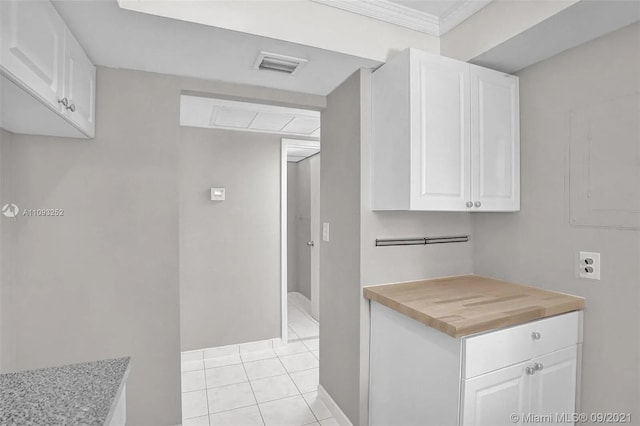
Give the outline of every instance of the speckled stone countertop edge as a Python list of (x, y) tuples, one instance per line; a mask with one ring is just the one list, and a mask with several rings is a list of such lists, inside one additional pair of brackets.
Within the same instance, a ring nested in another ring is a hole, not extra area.
[(0, 374), (0, 425), (29, 426), (41, 425), (58, 426), (69, 425), (100, 426), (108, 425), (112, 420), (124, 391), (131, 367), (131, 356), (123, 357), (12, 372)]

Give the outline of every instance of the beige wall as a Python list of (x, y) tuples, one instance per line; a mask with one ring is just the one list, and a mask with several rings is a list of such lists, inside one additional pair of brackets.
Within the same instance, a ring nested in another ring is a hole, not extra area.
[(296, 195), (296, 224), (295, 261), (297, 265), (296, 286), (296, 290), (310, 300), (311, 276), (311, 248), (307, 247), (307, 242), (312, 240), (311, 233), (311, 180), (312, 166), (311, 164), (313, 156), (297, 162), (298, 175), (297, 182), (295, 189)]
[[(63, 218), (19, 218), (15, 223), (16, 243), (7, 243), (4, 222), (0, 231), (4, 249), (11, 245), (16, 273), (10, 283), (2, 272), (2, 371), (35, 368), (126, 355), (133, 357), (127, 395), (128, 424), (144, 426), (172, 425), (180, 423), (179, 216), (179, 165), (181, 132), (179, 124), (179, 96), (181, 91), (212, 94), (228, 98), (274, 101), (281, 105), (324, 107), (325, 98), (263, 88), (99, 67), (98, 71), (96, 138), (90, 140), (14, 135), (10, 144), (2, 132), (2, 184), (11, 179), (16, 203), (22, 208), (63, 208), (66, 212)], [(5, 294), (10, 294), (14, 312), (5, 310), (8, 301)], [(243, 316), (246, 312), (235, 312), (234, 317)], [(226, 316), (223, 321), (230, 322), (235, 318)]]
[(298, 174), (298, 164), (295, 162), (288, 162), (287, 165), (287, 288), (288, 292), (297, 292), (297, 273), (298, 269), (297, 254), (298, 253), (296, 244), (297, 240), (297, 196)]
[[(18, 224), (17, 220), (0, 215), (0, 373), (15, 370), (16, 363), (15, 328), (12, 324), (14, 320), (15, 303), (13, 303), (13, 291), (14, 275), (16, 271), (15, 252), (14, 248), (17, 244), (17, 230)], [(12, 133), (0, 129), (0, 180), (0, 207), (8, 203), (15, 202), (15, 192), (14, 183), (15, 167), (13, 161), (11, 161), (14, 141)]]
[[(572, 111), (640, 91), (640, 24), (636, 24), (563, 53), (520, 72), (522, 201), (522, 211), (514, 214), (473, 214), (474, 240), (474, 269), (476, 273), (586, 297), (582, 375), (581, 411), (589, 413), (604, 412), (631, 412), (631, 419), (640, 418), (640, 367), (639, 363), (640, 307), (640, 232), (636, 230), (571, 226), (569, 220), (568, 148), (571, 139), (569, 119)], [(600, 282), (575, 278), (575, 257), (580, 250), (600, 252), (602, 257), (602, 278)], [(618, 135), (609, 141), (613, 144), (638, 144), (637, 135)], [(640, 185), (637, 181), (618, 181), (611, 190), (622, 191), (631, 185)]]
[(320, 383), (354, 424), (359, 424), (360, 382), (360, 313), (359, 309), (361, 297), (360, 278), (360, 235), (361, 231), (360, 212), (360, 181), (361, 95), (362, 71), (357, 71), (327, 97), (327, 108), (322, 114), (322, 156), (320, 176), (321, 222), (330, 222), (330, 242), (320, 242), (320, 360)]
[(179, 324), (178, 285), (177, 126), (178, 104), (170, 96), (167, 77), (99, 68), (97, 85), (97, 124), (95, 140), (85, 140), (19, 135), (13, 135), (9, 157), (14, 171), (2, 168), (2, 175), (13, 178), (14, 202), (22, 209), (52, 208), (65, 209), (62, 217), (20, 217), (15, 220), (17, 243), (14, 248), (16, 274), (11, 283), (13, 310), (9, 333), (13, 335), (16, 355), (14, 369), (21, 370), (128, 355), (132, 356), (132, 368), (128, 384), (128, 418), (131, 425), (168, 425), (180, 422)]
[[(182, 350), (190, 350), (280, 337), (280, 171), (281, 139), (279, 135), (182, 127), (180, 131), (180, 225), (179, 229), (180, 251), (180, 333)], [(219, 202), (210, 201), (210, 187), (226, 187), (226, 200)]]

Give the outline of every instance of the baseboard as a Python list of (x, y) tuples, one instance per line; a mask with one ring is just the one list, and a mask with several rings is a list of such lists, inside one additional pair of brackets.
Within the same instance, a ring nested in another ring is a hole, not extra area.
[(300, 306), (307, 312), (311, 312), (311, 301), (307, 297), (302, 294), (298, 292), (289, 292), (288, 295), (289, 299), (294, 302)]
[(353, 425), (348, 418), (323, 387), (319, 383), (318, 388), (318, 396), (325, 404), (332, 414), (332, 415), (338, 423), (339, 425), (344, 426), (353, 426)]
[(208, 350), (217, 350), (223, 348), (227, 348), (231, 350), (235, 349), (236, 352), (240, 351), (241, 352), (244, 350), (243, 347), (248, 348), (253, 348), (248, 351), (260, 351), (285, 346), (286, 344), (280, 336), (275, 338), (267, 339), (257, 341), (245, 342), (238, 344), (225, 345), (216, 347), (205, 348), (185, 351), (182, 351), (181, 354), (198, 353), (203, 353)]

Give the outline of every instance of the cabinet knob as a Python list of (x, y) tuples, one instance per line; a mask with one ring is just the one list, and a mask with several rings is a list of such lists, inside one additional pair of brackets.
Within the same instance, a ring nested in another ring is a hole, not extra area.
[(541, 336), (540, 332), (539, 332), (536, 331), (532, 332), (531, 336), (533, 340), (538, 340), (542, 337)]
[(527, 375), (531, 375), (535, 374), (536, 370), (532, 367), (531, 366), (527, 366), (525, 369), (525, 371)]
[(75, 112), (76, 110), (75, 104), (71, 104), (68, 106), (65, 107), (72, 112)]
[(536, 371), (540, 371), (544, 368), (542, 364), (540, 363), (534, 363), (533, 368)]
[(474, 207), (481, 207), (481, 203), (480, 201), (476, 201), (474, 205), (476, 206)]
[(471, 201), (467, 201), (469, 202), (466, 202), (466, 207), (470, 208), (473, 207), (473, 203)]
[(68, 108), (68, 104), (69, 104), (68, 100), (65, 96), (64, 98), (58, 100), (58, 103), (62, 105), (66, 108)]

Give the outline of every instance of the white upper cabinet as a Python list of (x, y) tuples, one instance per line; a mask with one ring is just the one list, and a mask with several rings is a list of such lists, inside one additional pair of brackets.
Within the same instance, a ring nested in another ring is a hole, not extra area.
[[(467, 64), (441, 57), (422, 55), (417, 50), (413, 58), (414, 64), (410, 68), (410, 86), (418, 89), (411, 92), (411, 130), (410, 155), (411, 161), (410, 210), (455, 210), (465, 203), (471, 196), (468, 182), (470, 178), (469, 123), (468, 115), (470, 95), (469, 90), (469, 70)], [(397, 87), (390, 86), (391, 91)], [(447, 145), (441, 142), (448, 141)]]
[(1, 13), (1, 32), (2, 40), (1, 44), (0, 63), (3, 71), (30, 88), (35, 95), (55, 109), (62, 110), (57, 100), (61, 99), (65, 29), (65, 24), (51, 4), (33, 1), (3, 1)]
[(17, 133), (78, 137), (93, 137), (95, 129), (95, 82), (96, 70), (51, 3), (46, 1), (1, 0), (0, 5), (1, 40), (0, 45), (0, 67), (2, 106), (2, 126), (8, 130)]
[(65, 69), (64, 92), (67, 99), (67, 106), (65, 109), (65, 115), (81, 129), (84, 129), (89, 137), (94, 137), (95, 121), (95, 87), (96, 69), (71, 33), (67, 31), (65, 54)]
[(474, 209), (488, 211), (518, 211), (520, 204), (519, 194), (520, 164), (519, 139), (519, 82), (517, 77), (476, 66), (470, 64), (471, 110), (471, 148), (473, 161), (471, 168), (471, 190)]
[(463, 211), (519, 211), (519, 126), (518, 81), (516, 77), (413, 49), (407, 49), (373, 73), (373, 129), (372, 210)]

